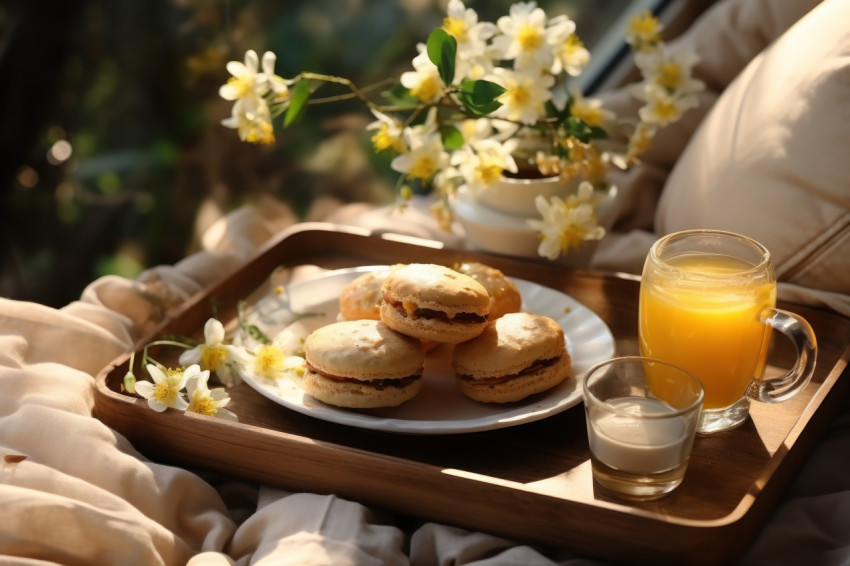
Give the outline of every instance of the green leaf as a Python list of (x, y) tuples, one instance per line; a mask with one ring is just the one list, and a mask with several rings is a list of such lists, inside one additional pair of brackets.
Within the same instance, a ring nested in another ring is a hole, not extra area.
[(608, 139), (609, 135), (607, 131), (602, 128), (598, 126), (591, 126), (591, 138), (596, 139)]
[(290, 104), (286, 110), (284, 117), (284, 127), (288, 127), (298, 122), (303, 116), (305, 112), (310, 93), (309, 84), (307, 80), (301, 80), (295, 84), (292, 90), (292, 95), (290, 100)]
[(545, 103), (546, 116), (550, 117), (555, 118), (560, 121), (564, 121), (570, 114), (570, 107), (571, 103), (569, 101), (562, 109), (558, 109), (550, 100)]
[(592, 136), (592, 128), (583, 121), (571, 115), (564, 123), (565, 129), (567, 134), (576, 138), (583, 143), (588, 143)]
[(472, 113), (480, 115), (485, 115), (491, 113), (503, 105), (496, 99), (504, 93), (506, 89), (499, 85), (490, 81), (482, 80), (471, 81), (470, 79), (462, 82), (458, 96), (463, 105)]
[(454, 38), (441, 28), (436, 28), (430, 34), (427, 41), (427, 53), (429, 58), (436, 66), (443, 81), (446, 85), (450, 85), (454, 79), (456, 64), (457, 42)]
[(457, 127), (453, 125), (443, 125), (440, 129), (441, 136), (443, 144), (446, 150), (451, 151), (458, 150), (463, 146), (464, 140), (463, 135)]

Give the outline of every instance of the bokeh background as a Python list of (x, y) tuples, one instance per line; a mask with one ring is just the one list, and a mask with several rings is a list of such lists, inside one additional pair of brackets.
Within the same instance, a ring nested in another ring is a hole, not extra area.
[[(87, 283), (107, 273), (133, 277), (149, 266), (173, 263), (197, 249), (199, 235), (219, 217), (246, 203), (283, 202), (299, 220), (310, 219), (328, 207), (352, 201), (383, 203), (392, 201), (395, 179), (386, 159), (373, 153), (365, 127), (373, 118), (358, 103), (311, 106), (304, 120), (294, 128), (277, 131), (277, 142), (269, 147), (241, 143), (234, 131), (219, 125), (230, 113), (230, 103), (218, 98), (218, 87), (227, 80), (226, 61), (242, 60), (247, 49), (277, 53), (277, 73), (287, 78), (305, 70), (346, 76), (362, 87), (409, 70), (417, 47), (443, 19), (447, 0), (5, 0), (0, 11), (0, 295), (59, 307), (77, 298)], [(593, 51), (632, 6), (625, 0), (538, 1), (550, 16), (566, 14), (578, 22), (578, 34)], [(467, 1), (482, 19), (493, 21), (507, 13), (512, 2), (496, 0)]]

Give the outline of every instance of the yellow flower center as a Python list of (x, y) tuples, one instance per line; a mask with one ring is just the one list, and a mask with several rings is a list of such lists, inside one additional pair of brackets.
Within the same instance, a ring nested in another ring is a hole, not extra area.
[(207, 416), (216, 416), (218, 409), (217, 403), (211, 397), (201, 397), (201, 398), (193, 400), (192, 406), (187, 410)]
[(666, 123), (677, 120), (680, 114), (679, 110), (672, 101), (661, 101), (663, 102), (658, 102), (654, 105), (653, 109), (655, 113), (659, 118), (662, 123)]
[(273, 102), (280, 103), (288, 99), (290, 95), (288, 89), (285, 89), (281, 91), (276, 91), (273, 98)]
[(411, 89), (411, 93), (422, 101), (430, 101), (436, 98), (440, 91), (440, 84), (432, 77), (427, 77), (420, 81), (418, 85)]
[(579, 246), (584, 241), (584, 237), (586, 233), (586, 229), (579, 225), (571, 225), (560, 232), (560, 241), (559, 245), (562, 254), (566, 253), (570, 248)]
[(666, 62), (659, 68), (655, 78), (656, 83), (670, 90), (676, 90), (680, 88), (684, 81), (684, 75), (681, 66), (674, 62)]
[(263, 120), (259, 121), (251, 121), (244, 124), (245, 140), (250, 143), (267, 144), (271, 144), (275, 142), (275, 138), (272, 124)]
[(591, 126), (600, 126), (602, 121), (602, 113), (600, 108), (591, 106), (584, 104), (574, 104), (571, 108), (571, 114)]
[(260, 348), (256, 355), (255, 365), (258, 374), (268, 377), (272, 377), (277, 373), (281, 371), (283, 367), (283, 356), (279, 348), (271, 345), (267, 345)]
[(483, 163), (475, 170), (476, 177), (478, 182), (483, 185), (491, 185), (495, 183), (500, 179), (504, 169), (501, 165), (494, 163)]
[(451, 17), (446, 17), (443, 22), (442, 26), (444, 30), (455, 38), (460, 43), (467, 41), (468, 29), (465, 20)]
[(379, 152), (391, 148), (398, 153), (402, 153), (404, 150), (404, 145), (402, 140), (398, 137), (390, 134), (388, 126), (382, 123), (379, 129), (371, 139), (376, 152)]
[(531, 101), (531, 93), (524, 86), (518, 85), (510, 88), (498, 98), (512, 102), (512, 105), (518, 107), (524, 107)]
[(215, 371), (227, 358), (227, 352), (224, 347), (218, 346), (206, 347), (206, 346), (202, 348), (200, 366), (201, 370), (206, 370)]
[(564, 43), (561, 48), (561, 52), (568, 57), (584, 47), (584, 45), (580, 38), (573, 32), (567, 39)]
[(409, 172), (409, 177), (419, 178), (424, 180), (430, 178), (435, 174), (437, 167), (436, 161), (431, 156), (420, 156), (414, 163)]
[(628, 35), (632, 36), (642, 42), (649, 43), (656, 43), (659, 39), (659, 22), (648, 10), (630, 20), (628, 27)]
[(245, 79), (245, 78), (233, 76), (228, 79), (228, 85), (235, 89), (238, 98), (242, 98), (248, 94), (252, 89), (252, 82)]
[(542, 34), (535, 27), (528, 25), (522, 25), (518, 31), (516, 38), (522, 50), (527, 51), (532, 51), (539, 48), (543, 39)]
[(155, 400), (170, 406), (173, 405), (179, 394), (180, 378), (179, 376), (168, 376), (165, 381), (155, 384), (153, 390), (152, 398)]

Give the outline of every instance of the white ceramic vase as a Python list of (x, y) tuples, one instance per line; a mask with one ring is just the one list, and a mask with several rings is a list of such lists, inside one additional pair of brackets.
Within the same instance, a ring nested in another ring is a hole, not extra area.
[[(465, 186), (459, 189), (454, 208), (456, 216), (464, 230), (468, 247), (478, 251), (550, 261), (538, 255), (539, 232), (528, 225), (528, 219), (542, 219), (535, 205), (536, 195), (542, 195), (548, 199), (555, 195), (564, 198), (576, 192), (579, 184), (579, 180), (562, 181), (558, 176), (535, 179), (520, 179), (503, 177), (501, 181), (490, 187), (473, 191)], [(599, 241), (586, 241), (554, 262), (571, 267), (584, 267), (588, 265)], [(612, 186), (605, 191), (595, 213), (601, 225), (607, 228), (609, 219), (613, 216), (613, 206), (618, 189)]]

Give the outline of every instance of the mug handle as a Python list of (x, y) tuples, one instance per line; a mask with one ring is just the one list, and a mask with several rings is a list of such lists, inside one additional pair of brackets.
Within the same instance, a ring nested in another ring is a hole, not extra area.
[(795, 364), (789, 372), (779, 377), (754, 381), (748, 388), (747, 395), (756, 400), (767, 403), (777, 403), (791, 398), (808, 385), (814, 372), (817, 355), (817, 345), (815, 335), (809, 323), (803, 318), (798, 315), (781, 309), (767, 308), (760, 315), (759, 320), (787, 337), (794, 344), (797, 354), (797, 359)]

